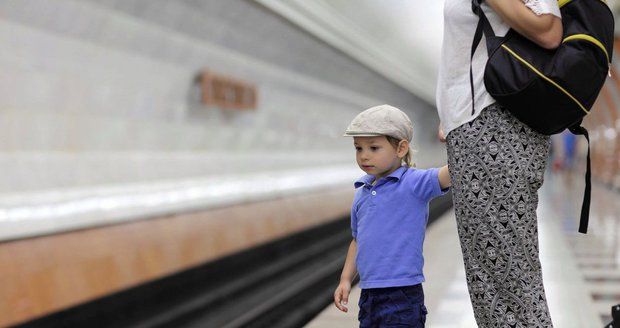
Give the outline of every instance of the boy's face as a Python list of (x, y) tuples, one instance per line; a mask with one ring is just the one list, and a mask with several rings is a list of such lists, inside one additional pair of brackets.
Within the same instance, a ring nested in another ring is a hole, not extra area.
[(401, 161), (408, 149), (408, 141), (401, 141), (397, 150), (390, 143), (385, 136), (377, 136), (375, 137), (354, 137), (354, 144), (356, 151), (356, 159), (359, 166), (366, 174), (374, 175), (376, 180), (388, 175), (401, 166)]

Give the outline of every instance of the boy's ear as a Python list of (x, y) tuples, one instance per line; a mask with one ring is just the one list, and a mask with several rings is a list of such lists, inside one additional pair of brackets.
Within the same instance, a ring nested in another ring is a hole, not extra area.
[(398, 145), (397, 153), (399, 157), (404, 157), (406, 154), (409, 148), (409, 142), (406, 140), (401, 140)]

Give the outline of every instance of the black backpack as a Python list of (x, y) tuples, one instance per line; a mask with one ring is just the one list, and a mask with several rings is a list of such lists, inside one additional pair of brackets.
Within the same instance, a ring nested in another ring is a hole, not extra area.
[(620, 327), (620, 304), (616, 304), (618, 305), (612, 306), (611, 310), (612, 318), (612, 322), (611, 322), (604, 327), (605, 328), (607, 328)]
[[(603, 0), (557, 0), (561, 11), (564, 35), (562, 44), (555, 50), (544, 49), (511, 29), (504, 37), (497, 37), (480, 6), (484, 0), (472, 0), (472, 10), (480, 18), (474, 37), (471, 53), (472, 59), (484, 33), (489, 57), (484, 74), (484, 83), (487, 90), (492, 97), (518, 119), (536, 131), (547, 135), (556, 134), (568, 128), (574, 134), (584, 135), (589, 142), (587, 130), (581, 126), (582, 119), (590, 110), (610, 72), (614, 38), (614, 20), (612, 12)], [(586, 185), (579, 229), (582, 234), (587, 232), (591, 187), (590, 152), (588, 147)], [(473, 73), (470, 65), (470, 79), (472, 94), (472, 116), (474, 113)]]

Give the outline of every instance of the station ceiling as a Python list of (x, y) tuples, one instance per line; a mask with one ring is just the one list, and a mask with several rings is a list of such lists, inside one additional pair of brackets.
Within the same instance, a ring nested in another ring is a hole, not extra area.
[[(321, 0), (255, 0), (326, 42), (351, 56), (431, 104), (435, 104), (435, 92), (443, 31), (443, 0)], [(620, 13), (620, 0), (607, 0), (617, 18)], [(620, 36), (620, 29), (616, 23), (616, 34)]]

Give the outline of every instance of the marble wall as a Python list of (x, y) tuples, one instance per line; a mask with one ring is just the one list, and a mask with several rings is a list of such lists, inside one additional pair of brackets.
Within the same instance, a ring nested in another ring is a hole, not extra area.
[[(0, 196), (10, 196), (44, 192), (62, 193), (78, 190), (85, 192), (97, 186), (119, 186), (234, 174), (341, 165), (356, 169), (351, 141), (340, 136), (351, 119), (364, 108), (383, 103), (393, 104), (407, 110), (414, 123), (418, 166), (440, 165), (445, 162), (445, 149), (434, 139), (438, 120), (434, 108), (407, 91), (253, 1), (245, 0), (209, 1), (187, 0), (80, 0), (5, 0), (0, 3), (0, 41), (5, 48), (0, 54), (0, 162), (5, 177), (0, 180)], [(255, 84), (258, 90), (258, 107), (248, 112), (201, 106), (198, 77), (204, 68)]]

